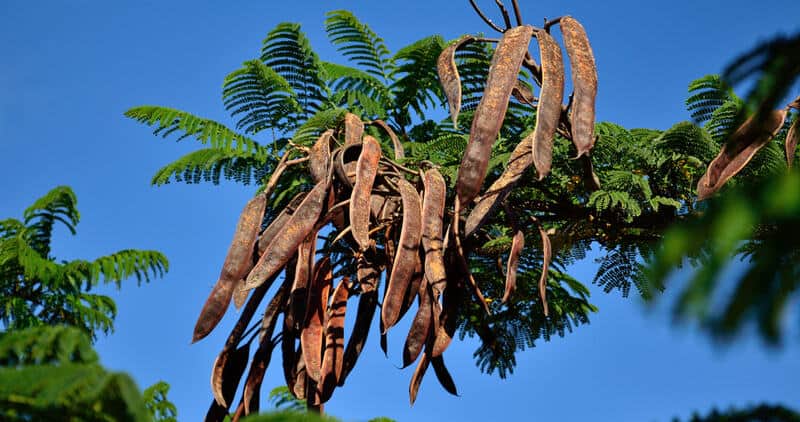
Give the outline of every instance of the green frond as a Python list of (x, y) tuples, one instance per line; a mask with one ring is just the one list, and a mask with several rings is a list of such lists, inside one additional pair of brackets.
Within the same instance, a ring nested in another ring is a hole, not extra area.
[(148, 282), (153, 278), (160, 278), (169, 270), (169, 264), (167, 258), (158, 251), (150, 250), (141, 250), (127, 249), (97, 259), (90, 263), (89, 268), (90, 274), (89, 283), (102, 282), (106, 284), (114, 282), (120, 288), (122, 281), (131, 277), (135, 277), (139, 285), (142, 281)]
[(436, 35), (421, 39), (399, 50), (392, 59), (398, 65), (393, 71), (391, 78), (394, 81), (390, 89), (394, 93), (397, 113), (400, 124), (407, 124), (411, 122), (408, 112), (409, 107), (425, 121), (424, 110), (444, 103), (444, 95), (437, 74), (437, 60), (445, 45), (445, 40), (440, 36)]
[(223, 125), (214, 121), (198, 117), (186, 112), (165, 107), (155, 106), (139, 106), (125, 112), (125, 116), (155, 128), (154, 133), (165, 138), (175, 132), (181, 133), (177, 140), (182, 140), (188, 137), (193, 137), (205, 145), (218, 149), (238, 152), (243, 154), (260, 155), (265, 153), (265, 149), (253, 140), (234, 132)]
[(333, 88), (335, 93), (332, 98), (336, 104), (346, 106), (349, 110), (360, 109), (365, 116), (383, 119), (388, 115), (387, 109), (391, 106), (391, 94), (388, 90), (380, 81), (370, 74), (355, 68), (328, 62), (322, 62), (321, 66), (324, 72), (324, 77)]
[(154, 422), (177, 422), (177, 407), (166, 397), (170, 389), (170, 384), (160, 381), (145, 389), (143, 393), (143, 398), (146, 407)]
[(312, 146), (322, 132), (336, 127), (343, 122), (347, 110), (340, 108), (330, 108), (321, 110), (312, 116), (301, 125), (296, 131), (292, 139), (297, 144), (305, 146)]
[(674, 153), (689, 157), (695, 157), (704, 163), (708, 163), (715, 157), (719, 150), (719, 145), (709, 136), (708, 132), (696, 125), (690, 122), (679, 122), (664, 132), (654, 142), (656, 149), (672, 154)]
[(58, 186), (37, 200), (29, 207), (23, 213), (27, 233), (26, 240), (32, 249), (39, 253), (42, 257), (47, 258), (50, 251), (50, 241), (54, 225), (56, 221), (63, 223), (71, 233), (75, 234), (77, 225), (80, 219), (80, 215), (77, 209), (77, 198), (72, 189), (66, 186)]
[(58, 325), (56, 326), (42, 326), (19, 330), (11, 330), (0, 333), (0, 367), (7, 367), (14, 368), (19, 366), (76, 363), (90, 364), (98, 362), (98, 357), (85, 333), (73, 327)]
[(306, 412), (306, 401), (295, 398), (286, 386), (280, 386), (272, 389), (269, 393), (268, 400), (275, 408), (279, 410), (301, 412)]
[(206, 148), (191, 152), (159, 169), (151, 180), (151, 184), (158, 186), (168, 184), (173, 181), (194, 184), (204, 181), (219, 184), (222, 178), (248, 185), (254, 182), (258, 183), (268, 175), (267, 157), (264, 153), (257, 156), (241, 154), (235, 151), (230, 151), (211, 148)]
[(326, 14), (325, 26), (329, 39), (348, 59), (365, 68), (367, 72), (388, 82), (393, 69), (393, 63), (390, 57), (390, 52), (386, 47), (382, 38), (373, 32), (369, 26), (359, 21), (351, 12), (344, 10), (334, 10)]
[(702, 77), (691, 82), (688, 88), (690, 95), (686, 102), (687, 109), (694, 121), (699, 123), (706, 122), (714, 111), (727, 101), (732, 92), (731, 88), (722, 80), (719, 75), (711, 74)]
[(263, 43), (260, 60), (267, 66), (271, 68), (288, 82), (294, 90), (303, 113), (303, 117), (310, 117), (322, 108), (329, 94), (329, 89), (321, 77), (320, 61), (317, 55), (313, 50), (308, 39), (301, 29), (300, 24), (286, 23), (280, 23), (272, 30), (268, 34)]
[(738, 125), (742, 122), (741, 113), (744, 108), (744, 102), (739, 98), (734, 95), (732, 97), (713, 112), (704, 127), (714, 141), (720, 146), (724, 144), (727, 139), (735, 130)]
[(631, 285), (634, 285), (643, 297), (650, 297), (650, 291), (643, 275), (644, 268), (643, 264), (639, 262), (639, 251), (634, 245), (620, 245), (615, 248), (606, 252), (604, 256), (598, 259), (600, 266), (593, 280), (593, 283), (603, 288), (604, 292), (608, 293), (615, 289), (621, 291), (623, 297), (627, 297), (630, 291)]
[(642, 208), (638, 201), (631, 197), (628, 192), (618, 191), (599, 190), (591, 193), (586, 205), (595, 208), (600, 213), (606, 212), (614, 210), (623, 213), (625, 222), (631, 222), (636, 217), (642, 215)]
[(296, 93), (288, 81), (271, 68), (258, 60), (252, 60), (244, 63), (242, 68), (233, 72), (226, 77), (223, 84), (223, 100), (225, 107), (234, 117), (238, 117), (237, 128), (254, 135), (264, 129), (274, 128), (280, 131), (295, 127), (299, 115), (303, 113)]

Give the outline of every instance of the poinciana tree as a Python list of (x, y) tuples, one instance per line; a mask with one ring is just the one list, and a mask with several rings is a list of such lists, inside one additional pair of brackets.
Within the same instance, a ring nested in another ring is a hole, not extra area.
[[(649, 255), (666, 227), (695, 212), (698, 180), (735, 123), (717, 112), (704, 128), (688, 121), (665, 131), (626, 128), (610, 123), (594, 124), (593, 59), (582, 26), (569, 17), (547, 21), (543, 29), (522, 24), (514, 1), (517, 26), (500, 2), (505, 24), (499, 27), (475, 7), (489, 25), (504, 35), (500, 40), (469, 35), (447, 43), (439, 36), (426, 37), (392, 54), (380, 37), (348, 11), (329, 12), (325, 30), (350, 65), (319, 60), (298, 24), (280, 23), (264, 40), (260, 56), (224, 78), (223, 99), (237, 129), (178, 110), (155, 106), (132, 107), (126, 115), (153, 127), (158, 135), (197, 139), (206, 146), (163, 167), (152, 180), (157, 185), (175, 181), (219, 183), (222, 178), (259, 186), (257, 195), (245, 207), (220, 278), (203, 309), (194, 333), (198, 341), (214, 328), (232, 301), (245, 307), (213, 367), (211, 419), (219, 419), (235, 408), (237, 417), (257, 410), (260, 384), (274, 348), (280, 344), (284, 373), (291, 392), (316, 408), (342, 383), (362, 350), (379, 301), (381, 346), (392, 325), (420, 301), (403, 351), (404, 367), (419, 359), (410, 388), (412, 402), (429, 363), (445, 389), (456, 391), (441, 354), (454, 335), (480, 337), (476, 360), (481, 370), (504, 377), (514, 370), (516, 352), (587, 322), (595, 308), (588, 302), (588, 287), (568, 274), (568, 268), (596, 245), (605, 252), (594, 280), (607, 291), (618, 289), (626, 296), (633, 285), (643, 296), (650, 296), (640, 257)], [(572, 68), (574, 95), (565, 97), (562, 49), (548, 33), (559, 27)], [(232, 403), (258, 333), (259, 337), (238, 407)], [(348, 301), (358, 296), (356, 325), (350, 330), (343, 326)], [(274, 283), (274, 292), (261, 321), (251, 324), (252, 317)], [(541, 47), (531, 55), (528, 44), (533, 35)], [(280, 319), (280, 334), (273, 336)]]

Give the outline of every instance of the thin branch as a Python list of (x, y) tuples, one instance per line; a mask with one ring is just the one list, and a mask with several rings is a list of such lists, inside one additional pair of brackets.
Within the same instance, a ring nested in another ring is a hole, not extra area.
[(512, 0), (512, 4), (518, 26), (522, 26), (523, 24), (520, 7), (519, 8), (518, 0)]
[(502, 14), (506, 28), (506, 30), (510, 29), (512, 26), (510, 16), (508, 11), (505, 7), (501, 0), (495, 0), (495, 2), (499, 8)]
[(488, 18), (478, 6), (474, 0), (469, 0), (473, 8), (482, 20), (493, 29), (503, 34), (505, 31), (495, 24), (492, 20)]
[(544, 23), (544, 30), (548, 32), (549, 34), (549, 31), (550, 27), (555, 25), (557, 24), (561, 21), (562, 17), (559, 17), (552, 20), (547, 20), (549, 19), (545, 18)]

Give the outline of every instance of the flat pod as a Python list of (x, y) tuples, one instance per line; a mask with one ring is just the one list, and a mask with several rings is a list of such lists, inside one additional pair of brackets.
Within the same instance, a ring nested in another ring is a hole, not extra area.
[(544, 31), (537, 31), (536, 35), (540, 48), (540, 52), (542, 75), (542, 85), (537, 112), (537, 117), (534, 131), (525, 139), (532, 143), (533, 157), (534, 164), (539, 174), (539, 180), (543, 179), (550, 171), (552, 159), (552, 151), (555, 133), (561, 118), (565, 74), (561, 48), (552, 36)]
[(530, 106), (534, 106), (536, 99), (531, 88), (522, 82), (519, 79), (512, 90), (512, 96), (519, 102)]
[(236, 349), (224, 349), (216, 358), (213, 366), (211, 382), (212, 392), (217, 403), (224, 408), (228, 408), (234, 397), (237, 387), (247, 365), (249, 357), (250, 342), (241, 347)]
[(423, 352), (422, 356), (412, 376), (409, 388), (409, 394), (410, 404), (413, 405), (416, 400), (417, 395), (423, 378), (428, 367), (430, 363), (430, 359), (427, 352)]
[(436, 301), (443, 291), (446, 283), (446, 274), (444, 260), (443, 235), (443, 221), (446, 193), (446, 186), (443, 176), (435, 169), (429, 169), (423, 174), (424, 194), (422, 210), (423, 226), (422, 245), (425, 253), (424, 266), (425, 275), (433, 290)]
[(507, 264), (505, 287), (504, 295), (502, 299), (504, 303), (508, 301), (516, 288), (516, 282), (519, 259), (525, 243), (523, 231), (517, 227), (514, 234)]
[(387, 123), (380, 119), (372, 120), (372, 124), (376, 125), (386, 132), (389, 137), (391, 141), (393, 146), (395, 159), (401, 159), (405, 158), (404, 148), (398, 137), (391, 127)]
[(594, 144), (595, 107), (598, 81), (595, 58), (584, 27), (576, 20), (568, 15), (560, 20), (560, 26), (566, 51), (570, 61), (574, 95), (571, 110), (571, 129), (572, 140), (577, 150), (577, 156), (579, 157), (589, 152)]
[(356, 180), (356, 172), (357, 162), (360, 156), (362, 146), (361, 142), (354, 144), (347, 144), (344, 146), (335, 150), (333, 157), (334, 169), (337, 179), (343, 183), (348, 188), (352, 188)]
[(322, 402), (326, 402), (330, 397), (342, 374), (343, 362), (344, 338), (344, 328), (347, 303), (349, 296), (348, 278), (344, 277), (334, 290), (332, 302), (328, 311), (325, 326), (325, 341), (321, 371), (319, 389)]
[(479, 199), (467, 218), (464, 231), (464, 238), (471, 236), (479, 228), (484, 224), (486, 220), (503, 200), (533, 162), (533, 157), (531, 151), (531, 142), (528, 140), (523, 140), (513, 150), (505, 169), (498, 179), (494, 181)]
[(368, 134), (364, 139), (356, 168), (356, 178), (350, 198), (349, 213), (352, 234), (362, 251), (368, 249), (370, 245), (369, 232), (371, 194), (376, 176), (378, 171), (379, 161), (381, 157), (381, 147), (377, 140)]
[(468, 35), (460, 38), (446, 47), (440, 54), (437, 60), (437, 71), (439, 79), (448, 102), (450, 113), (454, 127), (458, 128), (458, 116), (461, 108), (462, 90), (460, 78), (455, 60), (455, 54), (458, 49), (470, 42), (475, 41), (474, 37)]
[(291, 216), (281, 232), (271, 241), (258, 261), (247, 277), (244, 288), (249, 289), (259, 286), (265, 280), (280, 270), (295, 252), (300, 244), (312, 230), (319, 218), (326, 199), (330, 183), (330, 178), (326, 178), (315, 186), (309, 193)]
[(533, 30), (532, 26), (518, 26), (505, 32), (494, 54), (483, 96), (475, 112), (470, 132), (470, 137), (458, 173), (456, 185), (457, 193), (461, 205), (464, 209), (478, 194), (485, 178), (492, 147), (501, 129), (512, 91), (517, 82), (521, 65), (527, 51)]
[(284, 317), (281, 344), (281, 354), (284, 379), (289, 390), (294, 396), (294, 385), (297, 378), (298, 360), (302, 362), (302, 353), (296, 350), (296, 342), (299, 333), (286, 319), (287, 308), (284, 312)]
[(286, 317), (288, 321), (295, 329), (299, 329), (305, 318), (308, 301), (309, 288), (314, 271), (317, 231), (312, 231), (298, 247), (294, 272)]
[(354, 367), (367, 339), (370, 326), (377, 307), (378, 297), (378, 292), (374, 290), (362, 293), (359, 298), (356, 318), (354, 326), (343, 355), (343, 360), (342, 371), (337, 384), (340, 386), (344, 385), (345, 380)]
[(697, 186), (697, 200), (701, 201), (709, 197), (722, 187), (726, 182), (744, 168), (754, 155), (776, 135), (783, 125), (787, 112), (786, 110), (776, 110), (765, 116), (762, 121), (756, 121), (753, 116), (743, 123), (731, 136), (728, 142), (724, 145), (716, 158), (710, 163), (706, 172), (701, 178)]
[(413, 185), (404, 179), (395, 179), (401, 195), (403, 210), (403, 223), (400, 234), (398, 250), (394, 259), (381, 314), (385, 330), (394, 325), (398, 320), (405, 292), (414, 273), (418, 260), (418, 253), (421, 237), (421, 203), (419, 195)]
[(435, 331), (435, 335), (433, 345), (430, 351), (430, 356), (434, 357), (441, 356), (451, 342), (456, 330), (461, 304), (464, 299), (464, 288), (463, 281), (464, 275), (457, 270), (458, 265), (453, 264), (452, 259), (448, 268), (452, 268), (453, 272), (448, 274), (448, 284), (442, 296), (442, 310), (438, 319), (439, 323), (434, 327)]
[(364, 130), (364, 124), (359, 117), (354, 114), (350, 113), (346, 113), (344, 121), (345, 125), (345, 145), (348, 145), (361, 143), (362, 137)]
[(288, 222), (290, 217), (296, 210), (308, 194), (308, 192), (300, 192), (292, 198), (289, 203), (264, 230), (259, 236), (255, 260), (257, 262), (258, 258), (262, 256), (267, 247), (282, 230)]
[(314, 183), (318, 183), (326, 178), (329, 171), (329, 167), (331, 160), (331, 153), (330, 144), (333, 137), (333, 130), (327, 130), (321, 134), (317, 141), (313, 146), (309, 154), (309, 171), (314, 182)]
[(404, 345), (403, 354), (403, 368), (408, 367), (416, 360), (426, 343), (431, 330), (431, 325), (433, 320), (432, 307), (433, 300), (429, 291), (429, 284), (424, 277), (418, 291), (419, 303), (419, 307), (412, 323)]
[(316, 382), (320, 381), (321, 367), (321, 359), (324, 336), (324, 323), (333, 275), (329, 259), (325, 256), (317, 266), (310, 291), (308, 311), (300, 338), (307, 375)]
[(433, 367), (438, 380), (444, 389), (449, 393), (453, 395), (458, 396), (457, 388), (454, 381), (445, 364), (442, 356), (440, 356), (431, 358), (431, 363)]
[(539, 289), (540, 299), (542, 303), (544, 315), (549, 317), (549, 309), (546, 294), (546, 285), (549, 268), (552, 258), (552, 249), (549, 236), (540, 223), (536, 221), (542, 241), (543, 260), (543, 264), (538, 287)]
[(785, 140), (785, 147), (787, 162), (788, 167), (791, 168), (793, 163), (797, 146), (800, 139), (800, 119), (799, 115), (795, 120), (790, 127)]
[(266, 196), (260, 194), (248, 201), (240, 216), (233, 239), (227, 253), (220, 276), (202, 309), (193, 333), (193, 342), (200, 340), (209, 334), (219, 322), (225, 314), (238, 281), (245, 277), (252, 265), (252, 255), (266, 207)]

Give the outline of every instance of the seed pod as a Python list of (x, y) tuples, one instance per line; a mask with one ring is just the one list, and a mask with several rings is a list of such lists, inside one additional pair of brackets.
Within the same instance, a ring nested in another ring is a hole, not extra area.
[(421, 237), (421, 210), (420, 197), (413, 185), (403, 179), (397, 179), (396, 183), (400, 191), (403, 207), (403, 222), (399, 242), (399, 249), (396, 253), (386, 291), (386, 297), (383, 304), (381, 315), (384, 326), (384, 331), (392, 326), (397, 322), (402, 304), (404, 295), (415, 269), (418, 258), (418, 253)]
[(343, 363), (344, 337), (344, 328), (347, 303), (349, 296), (349, 280), (346, 276), (340, 282), (335, 289), (333, 293), (333, 300), (327, 314), (325, 326), (325, 343), (321, 368), (319, 388), (321, 400), (324, 404), (329, 398), (342, 375)]
[(404, 345), (403, 354), (403, 368), (407, 367), (415, 361), (419, 355), (428, 338), (431, 331), (431, 324), (433, 320), (432, 311), (432, 299), (427, 280), (424, 277), (418, 291), (419, 303), (418, 310), (411, 325), (409, 332)]
[(455, 54), (458, 49), (476, 39), (474, 37), (467, 35), (448, 45), (440, 54), (437, 61), (437, 70), (440, 82), (448, 102), (451, 117), (455, 128), (458, 128), (458, 115), (460, 111), (461, 105), (462, 90), (460, 78), (455, 60)]
[(370, 198), (373, 185), (378, 170), (378, 166), (381, 155), (381, 147), (377, 140), (371, 136), (367, 135), (364, 138), (360, 155), (357, 164), (356, 175), (356, 179), (350, 199), (349, 210), (350, 223), (352, 228), (352, 234), (356, 241), (362, 252), (370, 247), (369, 231), (370, 211)]
[(714, 160), (710, 163), (706, 172), (699, 181), (697, 187), (697, 200), (701, 201), (709, 197), (722, 187), (727, 181), (741, 171), (757, 152), (771, 140), (781, 129), (787, 114), (787, 110), (776, 110), (762, 117), (764, 119), (755, 120), (753, 115), (735, 131)]
[(285, 317), (294, 329), (299, 330), (305, 318), (308, 301), (309, 287), (314, 270), (317, 232), (313, 230), (304, 241), (299, 246), (297, 252), (296, 263), (294, 267), (294, 275), (292, 279), (291, 292), (289, 297), (288, 310)]
[(797, 122), (800, 122), (800, 115), (793, 123), (790, 127), (785, 140), (785, 147), (787, 163), (788, 167), (791, 169), (795, 155), (795, 153), (797, 146), (799, 140), (800, 142), (800, 124)]
[(364, 130), (364, 124), (359, 117), (351, 113), (347, 113), (344, 120), (345, 124), (345, 145), (356, 144), (361, 143), (362, 137)]
[(456, 186), (458, 199), (464, 209), (478, 194), (485, 178), (492, 147), (502, 126), (512, 90), (516, 84), (522, 62), (526, 54), (533, 30), (531, 26), (518, 26), (505, 32), (493, 56), (489, 74), (483, 96), (475, 112), (470, 132), (470, 137), (458, 173)]
[(356, 172), (357, 162), (360, 156), (362, 148), (361, 142), (355, 144), (347, 144), (344, 146), (335, 150), (333, 156), (334, 170), (338, 180), (345, 186), (348, 188), (352, 188), (356, 178)]
[(552, 258), (552, 252), (551, 243), (548, 235), (544, 228), (538, 220), (535, 220), (542, 240), (543, 264), (538, 287), (543, 308), (544, 314), (545, 316), (549, 316), (549, 309), (546, 294), (546, 285), (549, 268)]
[(302, 353), (296, 349), (296, 343), (298, 331), (295, 330), (293, 326), (289, 324), (286, 318), (289, 309), (284, 311), (284, 317), (281, 344), (282, 368), (285, 381), (290, 392), (294, 395), (294, 387), (297, 378), (298, 360), (302, 362)]
[(260, 194), (248, 201), (241, 214), (219, 278), (203, 307), (195, 327), (192, 341), (196, 342), (208, 335), (223, 317), (230, 302), (233, 290), (239, 280), (245, 276), (252, 265), (252, 255), (260, 226), (266, 208), (266, 197)]
[(318, 183), (326, 178), (329, 171), (329, 167), (331, 160), (331, 156), (330, 143), (333, 137), (333, 130), (327, 130), (321, 134), (317, 141), (312, 148), (309, 154), (309, 171), (314, 182), (314, 183)]
[(326, 257), (318, 263), (310, 289), (308, 310), (301, 335), (301, 346), (303, 350), (303, 358), (305, 362), (306, 371), (309, 377), (316, 382), (320, 381), (321, 358), (324, 336), (323, 323), (325, 318), (333, 275), (329, 259)]
[(458, 396), (457, 388), (445, 364), (442, 356), (441, 356), (431, 358), (431, 363), (433, 367), (438, 380), (444, 389), (449, 393), (453, 395)]
[(273, 220), (265, 229), (258, 238), (257, 255), (253, 261), (257, 262), (259, 257), (262, 256), (268, 245), (284, 228), (288, 222), (291, 216), (306, 197), (309, 192), (302, 192), (297, 194), (281, 212)]
[(596, 100), (598, 79), (594, 55), (584, 28), (578, 21), (568, 15), (560, 19), (560, 26), (566, 51), (570, 61), (574, 95), (571, 110), (571, 130), (572, 140), (577, 150), (577, 156), (579, 157), (589, 152), (594, 144), (595, 104)]
[(294, 381), (292, 384), (293, 387), (292, 392), (295, 397), (300, 400), (305, 400), (306, 398), (307, 384), (309, 380), (306, 371), (305, 362), (302, 356), (303, 354), (302, 347), (298, 347), (297, 351), (296, 364), (297, 365), (295, 370), (296, 376)]
[(412, 306), (416, 300), (422, 280), (424, 276), (423, 260), (418, 254), (415, 259), (415, 265), (413, 274), (404, 295), (403, 300), (397, 319), (397, 321), (401, 320)]
[(392, 143), (394, 151), (394, 155), (395, 159), (401, 159), (405, 158), (404, 148), (397, 135), (387, 123), (382, 120), (378, 119), (372, 121), (372, 124), (376, 125), (386, 132), (390, 139)]
[(410, 404), (413, 406), (417, 396), (422, 380), (427, 369), (430, 363), (430, 360), (427, 352), (424, 352), (412, 376), (409, 388), (409, 392)]
[(592, 192), (601, 189), (600, 181), (593, 169), (593, 166), (589, 154), (586, 154), (579, 158), (581, 162), (584, 174), (584, 184), (586, 191)]
[(267, 247), (257, 263), (248, 275), (244, 288), (250, 289), (259, 285), (273, 274), (278, 272), (295, 252), (300, 244), (312, 230), (319, 218), (328, 193), (330, 182), (330, 176), (323, 181), (319, 182), (309, 193), (298, 207), (294, 214), (292, 214), (282, 232), (277, 235)]
[(446, 283), (446, 276), (443, 249), (443, 219), (446, 195), (446, 186), (442, 175), (435, 169), (429, 169), (423, 175), (424, 192), (425, 192), (422, 209), (423, 225), (422, 243), (425, 255), (424, 263), (425, 275), (434, 293), (434, 300), (438, 301)]
[(367, 339), (370, 326), (377, 306), (378, 292), (374, 290), (360, 294), (356, 320), (353, 329), (343, 356), (342, 372), (338, 382), (339, 387), (343, 385), (346, 378), (352, 370), (364, 346)]
[(530, 106), (534, 106), (536, 99), (531, 89), (521, 81), (519, 79), (512, 90), (512, 96), (519, 102)]
[(510, 191), (522, 176), (527, 168), (532, 164), (533, 158), (531, 152), (531, 142), (523, 140), (513, 150), (508, 162), (506, 168), (499, 178), (493, 182), (483, 195), (479, 199), (467, 218), (464, 230), (464, 238), (471, 236), (479, 228), (483, 225), (488, 217), (505, 198)]
[(224, 349), (217, 357), (213, 365), (211, 384), (213, 394), (217, 403), (224, 408), (228, 408), (228, 403), (232, 402), (237, 387), (247, 365), (249, 355), (250, 343), (247, 343), (243, 346), (236, 349)]
[(512, 241), (511, 250), (508, 257), (504, 296), (503, 295), (502, 301), (504, 303), (508, 301), (516, 288), (516, 281), (519, 258), (524, 246), (524, 232), (515, 224), (513, 224), (515, 232)]
[(542, 83), (535, 127), (533, 132), (526, 137), (527, 142), (532, 142), (533, 162), (539, 174), (539, 180), (543, 179), (550, 171), (552, 159), (552, 150), (555, 133), (561, 118), (564, 84), (564, 66), (560, 47), (553, 37), (544, 31), (537, 31), (536, 35), (540, 48), (542, 76)]

